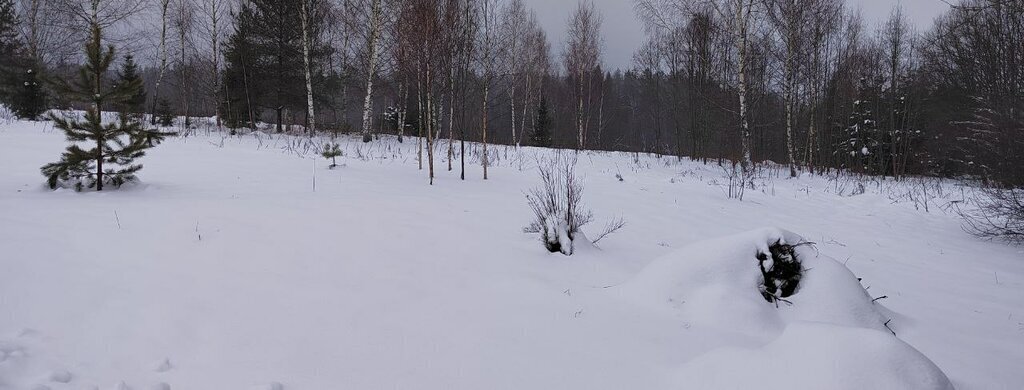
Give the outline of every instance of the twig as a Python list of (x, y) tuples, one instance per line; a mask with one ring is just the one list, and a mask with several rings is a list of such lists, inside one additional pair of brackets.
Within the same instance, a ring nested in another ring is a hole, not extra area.
[(885, 295), (872, 299), (872, 301), (873, 303), (879, 300), (883, 299), (887, 299), (888, 297)]
[(591, 242), (594, 244), (596, 244), (605, 237), (619, 230), (625, 226), (625, 222), (622, 218), (618, 218), (608, 223), (602, 233), (598, 235), (598, 237)]
[(893, 330), (889, 325), (889, 324), (892, 320), (893, 319), (888, 319), (884, 324), (885, 327), (895, 336), (896, 336), (896, 334)]
[(115, 220), (117, 224), (119, 230), (123, 228), (122, 227), (120, 223), (118, 215), (116, 211), (117, 210), (114, 210)]

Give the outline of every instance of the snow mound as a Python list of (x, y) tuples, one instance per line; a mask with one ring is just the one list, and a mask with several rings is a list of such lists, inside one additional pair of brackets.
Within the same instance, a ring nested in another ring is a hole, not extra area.
[(754, 349), (722, 348), (699, 357), (686, 364), (678, 378), (683, 388), (784, 390), (805, 389), (918, 389), (953, 390), (952, 386), (944, 373), (920, 352), (888, 333), (867, 329), (808, 322), (797, 322), (787, 327), (781, 336), (763, 347)]
[[(915, 349), (894, 336), (884, 325), (891, 316), (887, 309), (874, 302), (854, 275), (842, 264), (817, 252), (814, 246), (795, 233), (775, 228), (766, 228), (728, 237), (696, 243), (655, 260), (632, 279), (618, 288), (619, 293), (627, 299), (680, 318), (686, 323), (686, 328), (711, 334), (705, 343), (708, 352), (690, 361), (683, 371), (682, 380), (696, 388), (863, 389), (945, 389), (953, 387), (937, 366)], [(770, 253), (769, 247), (776, 243), (792, 245), (795, 256), (802, 266), (803, 273), (795, 292), (782, 302), (768, 303), (758, 288), (765, 282), (757, 256)], [(738, 371), (757, 371), (752, 375), (734, 375)]]

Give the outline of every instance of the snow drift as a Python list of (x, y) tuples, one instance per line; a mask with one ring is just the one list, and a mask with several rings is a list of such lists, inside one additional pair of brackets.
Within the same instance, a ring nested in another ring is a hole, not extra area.
[[(735, 389), (951, 389), (952, 385), (943, 372), (925, 356), (890, 332), (886, 325), (892, 314), (872, 299), (857, 279), (844, 265), (820, 253), (800, 236), (784, 230), (771, 228), (693, 244), (654, 261), (631, 280), (619, 288), (619, 293), (628, 299), (681, 318), (688, 328), (719, 336), (709, 338), (707, 352), (687, 362), (678, 375), (679, 384), (692, 388)], [(776, 243), (792, 245), (796, 256), (802, 264), (803, 274), (796, 292), (779, 305), (767, 302), (758, 289), (764, 281), (757, 256), (769, 253), (769, 246)]]

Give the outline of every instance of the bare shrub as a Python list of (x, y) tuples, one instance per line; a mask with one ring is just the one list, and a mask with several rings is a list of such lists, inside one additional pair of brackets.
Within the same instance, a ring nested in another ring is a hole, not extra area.
[(578, 157), (573, 153), (544, 160), (538, 163), (538, 172), (542, 182), (540, 186), (529, 191), (526, 195), (528, 203), (535, 215), (535, 220), (523, 230), (527, 232), (540, 233), (543, 244), (550, 252), (560, 252), (566, 255), (573, 255), (573, 242), (580, 234), (581, 227), (592, 221), (593, 214), (582, 205), (583, 183), (575, 171)]
[(964, 230), (978, 237), (989, 239), (999, 239), (1018, 244), (1024, 243), (1024, 189), (1018, 188), (1005, 189), (996, 187), (988, 187), (977, 192), (970, 205), (963, 207), (957, 207), (957, 211), (964, 220)]

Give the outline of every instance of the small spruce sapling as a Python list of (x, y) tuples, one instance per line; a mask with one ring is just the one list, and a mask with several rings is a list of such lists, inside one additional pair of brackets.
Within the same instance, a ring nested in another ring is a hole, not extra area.
[[(117, 110), (120, 120), (124, 122), (135, 121), (142, 122), (145, 103), (147, 99), (147, 94), (144, 87), (140, 87), (128, 98), (115, 104), (114, 107)], [(144, 86), (138, 67), (131, 54), (127, 54), (117, 74), (117, 84), (125, 84), (138, 83)]]
[(29, 68), (24, 71), (22, 84), (18, 85), (13, 99), (12, 108), (19, 118), (30, 120), (37, 120), (46, 110), (46, 96), (37, 72), (33, 68)]
[(169, 127), (173, 126), (174, 116), (172, 110), (171, 110), (169, 101), (166, 99), (161, 99), (159, 103), (158, 112), (158, 123), (163, 127)]
[(336, 162), (337, 157), (343, 156), (343, 152), (342, 152), (338, 143), (326, 143), (321, 153), (322, 156), (326, 159), (331, 159), (332, 163), (329, 167), (330, 170), (338, 166)]

